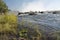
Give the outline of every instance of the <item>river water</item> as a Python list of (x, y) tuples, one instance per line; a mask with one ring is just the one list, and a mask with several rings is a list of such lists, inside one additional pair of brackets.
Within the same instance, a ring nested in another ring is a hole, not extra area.
[[(50, 25), (50, 28), (53, 27), (55, 29), (60, 29), (60, 14), (41, 14), (39, 15), (28, 15), (18, 16), (18, 21), (22, 20), (23, 19), (25, 21), (38, 24), (43, 25), (49, 25), (48, 28)], [(44, 27), (46, 31), (47, 27), (48, 26)], [(48, 29), (50, 30), (52, 29)]]

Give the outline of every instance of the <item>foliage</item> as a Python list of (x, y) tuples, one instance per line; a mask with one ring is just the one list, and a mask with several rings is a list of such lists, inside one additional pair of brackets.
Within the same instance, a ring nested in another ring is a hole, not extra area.
[(12, 31), (16, 33), (17, 23), (17, 17), (16, 16), (11, 14), (12, 15), (0, 15), (0, 32), (12, 32)]
[(3, 0), (0, 0), (0, 13), (6, 13), (4, 12), (8, 11), (8, 6), (7, 8), (6, 2), (5, 4)]

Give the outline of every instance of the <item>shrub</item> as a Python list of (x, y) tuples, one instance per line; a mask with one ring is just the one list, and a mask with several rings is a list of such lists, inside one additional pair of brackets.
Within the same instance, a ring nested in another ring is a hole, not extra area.
[[(13, 14), (9, 15), (8, 14), (4, 15), (0, 15), (0, 37), (1, 37), (2, 34), (2, 39), (3, 38), (5, 34), (8, 38), (8, 33), (11, 37), (13, 35), (17, 35), (17, 17)], [(3, 34), (4, 34), (4, 35), (3, 36)], [(1, 38), (0, 38), (0, 39), (1, 39)]]

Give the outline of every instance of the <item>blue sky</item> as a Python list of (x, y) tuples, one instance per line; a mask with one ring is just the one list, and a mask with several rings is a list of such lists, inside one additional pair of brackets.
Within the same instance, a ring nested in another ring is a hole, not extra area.
[(60, 0), (4, 0), (8, 6), (9, 8), (9, 9), (13, 10), (24, 11), (44, 11), (49, 10), (47, 11), (52, 10), (60, 10)]

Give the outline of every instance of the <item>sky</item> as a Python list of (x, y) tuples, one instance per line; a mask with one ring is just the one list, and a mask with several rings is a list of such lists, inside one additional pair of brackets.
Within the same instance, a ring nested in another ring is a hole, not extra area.
[(21, 12), (34, 11), (47, 11), (56, 10), (60, 10), (60, 0), (4, 0), (4, 1), (7, 5), (9, 9), (14, 10), (21, 11)]

